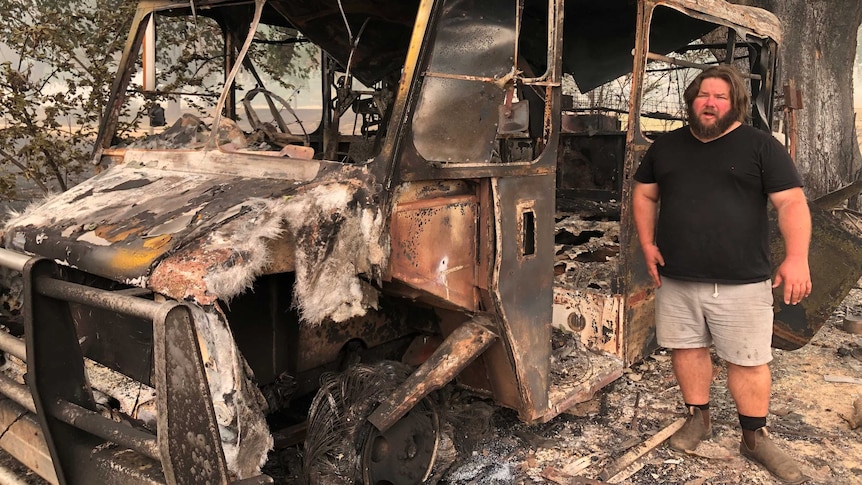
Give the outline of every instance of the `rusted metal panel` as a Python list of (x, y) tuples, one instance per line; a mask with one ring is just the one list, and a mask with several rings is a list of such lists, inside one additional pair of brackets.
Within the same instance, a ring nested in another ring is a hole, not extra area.
[[(812, 219), (812, 235), (809, 253), (809, 264), (811, 272), (812, 294), (798, 305), (785, 305), (783, 301), (783, 286), (774, 290), (774, 302), (776, 309), (773, 330), (773, 347), (789, 350), (797, 349), (808, 343), (840, 304), (862, 275), (862, 239), (847, 232), (832, 214), (818, 207), (814, 203), (809, 203)], [(783, 261), (784, 245), (776, 222), (773, 218), (771, 230), (771, 259), (775, 268)]]
[(484, 299), (486, 306), (489, 302), (487, 295), (487, 291), (490, 285), (491, 271), (491, 267), (494, 251), (493, 238), (494, 224), (493, 209), (490, 203), (491, 199), (491, 184), (489, 179), (483, 179), (480, 184), (478, 189), (479, 211), (477, 225), (477, 236), (478, 240), (477, 253), (477, 267), (476, 276), (477, 286), (481, 289), (480, 300)]
[[(412, 143), (424, 159), (456, 164), (463, 163), (490, 162), (497, 135), (497, 107), (503, 103), (505, 82), (504, 76), (514, 68), (515, 4), (506, 0), (482, 1), (481, 14), (477, 2), (466, 0), (450, 0), (442, 10), (436, 26), (432, 51), (428, 60), (424, 79), (412, 119)], [(459, 116), (449, 116), (458, 111)]]
[(631, 211), (631, 192), (634, 182), (632, 178), (635, 169), (645, 153), (648, 146), (638, 129), (636, 135), (629, 133), (625, 175), (623, 187), (623, 203), (621, 207), (620, 251), (620, 286), (625, 295), (624, 306), (623, 334), (625, 335), (623, 354), (625, 362), (629, 364), (639, 361), (658, 345), (655, 339), (654, 300), (654, 283), (647, 272)]
[(623, 357), (627, 366), (640, 361), (658, 347), (655, 334), (654, 288), (651, 283), (644, 280), (637, 280), (639, 285), (631, 285), (625, 301), (625, 311), (623, 332), (626, 337), (624, 341)]
[(733, 4), (722, 0), (661, 0), (657, 1), (643, 0), (647, 4), (666, 6), (685, 13), (690, 16), (734, 28), (737, 32), (743, 35), (749, 34), (762, 38), (768, 37), (780, 43), (782, 39), (782, 30), (780, 22), (774, 14), (761, 8)]
[(650, 144), (641, 131), (640, 116), (643, 76), (647, 61), (649, 33), (649, 23), (653, 5), (649, 2), (638, 2), (637, 11), (637, 34), (635, 38), (633, 73), (625, 149), (625, 158), (622, 172), (620, 228), (620, 254), (618, 275), (620, 292), (624, 295), (623, 323), (624, 345), (623, 353), (627, 364), (640, 360), (656, 343), (653, 337), (655, 327), (652, 295), (654, 284), (646, 269), (633, 219), (631, 203), (634, 184), (633, 175)]
[[(524, 421), (532, 421), (547, 413), (548, 401), (550, 354), (550, 333), (552, 318), (554, 252), (553, 248), (554, 180), (552, 176), (537, 176), (494, 180), (494, 202), (496, 222), (496, 258), (492, 292), (500, 322), (501, 335), (512, 362), (521, 399), (517, 410)], [(526, 203), (533, 207), (534, 254), (524, 254), (522, 245), (523, 229), (518, 227), (523, 215), (516, 210)]]
[(403, 204), (428, 199), (452, 197), (471, 195), (476, 192), (475, 185), (472, 181), (460, 180), (428, 180), (416, 182), (404, 183), (397, 188), (397, 202)]
[(390, 271), (393, 278), (472, 312), (477, 308), (476, 269), (478, 201), (475, 196), (468, 196), (428, 199), (397, 205), (392, 215)]

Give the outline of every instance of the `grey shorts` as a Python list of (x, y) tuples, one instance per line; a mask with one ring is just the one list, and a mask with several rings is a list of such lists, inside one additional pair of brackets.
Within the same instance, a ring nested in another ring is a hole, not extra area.
[(714, 345), (718, 356), (728, 362), (743, 366), (755, 366), (765, 364), (772, 360), (771, 345), (773, 321), (773, 299), (771, 281), (747, 284), (720, 284), (684, 281), (662, 277), (662, 285), (656, 291), (656, 323), (657, 339), (660, 346), (672, 349), (699, 348)]

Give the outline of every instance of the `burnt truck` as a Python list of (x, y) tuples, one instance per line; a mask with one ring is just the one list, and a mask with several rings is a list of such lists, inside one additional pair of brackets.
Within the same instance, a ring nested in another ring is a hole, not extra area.
[[(652, 295), (630, 214), (631, 175), (652, 139), (685, 123), (682, 90), (698, 71), (717, 63), (734, 63), (744, 74), (752, 94), (752, 125), (773, 132), (781, 28), (772, 13), (719, 0), (318, 0), (143, 0), (138, 5), (95, 143), (95, 177), (8, 218), (2, 231), (3, 303), (0, 446), (50, 483), (268, 483), (267, 460), (275, 442), (304, 441), (302, 478), (311, 483), (409, 484), (438, 481), (457, 452), (441, 390), (455, 385), (515, 411), (523, 422), (545, 422), (597, 392), (655, 349)], [(828, 213), (817, 209), (811, 256), (815, 293), (800, 307), (776, 307), (775, 347), (796, 349), (813, 336), (860, 276), (859, 242)]]

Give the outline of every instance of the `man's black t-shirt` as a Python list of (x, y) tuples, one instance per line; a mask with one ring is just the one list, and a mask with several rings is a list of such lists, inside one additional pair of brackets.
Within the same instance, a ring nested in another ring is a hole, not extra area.
[(803, 186), (792, 160), (782, 145), (769, 134), (747, 125), (742, 125), (720, 138), (704, 143), (695, 138), (686, 126), (658, 138), (647, 152), (634, 177), (636, 181), (648, 184), (657, 183), (659, 188), (660, 208), (656, 232), (656, 243), (665, 261), (665, 266), (658, 268), (661, 275), (682, 280), (738, 284), (764, 281), (770, 277), (767, 206), (768, 194)]

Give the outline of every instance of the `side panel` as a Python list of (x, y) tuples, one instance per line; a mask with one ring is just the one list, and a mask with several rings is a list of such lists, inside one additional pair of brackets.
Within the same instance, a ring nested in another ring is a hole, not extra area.
[(654, 314), (654, 296), (655, 286), (647, 272), (631, 212), (631, 191), (634, 183), (631, 177), (646, 150), (646, 145), (630, 146), (627, 156), (626, 175), (623, 191), (623, 203), (621, 217), (621, 287), (625, 297), (625, 313), (623, 333), (625, 340), (623, 357), (627, 365), (640, 360), (656, 348)]
[(498, 252), (495, 276), (496, 288), (491, 289), (503, 324), (501, 331), (513, 362), (522, 401), (518, 410), (522, 420), (532, 421), (546, 413), (548, 408), (550, 345), (553, 295), (554, 229), (554, 175), (504, 178), (496, 180), (494, 197), (497, 215), (497, 242)]
[(646, 65), (646, 57), (649, 35), (648, 25), (654, 6), (638, 3), (638, 28), (635, 40), (632, 92), (629, 107), (630, 112), (626, 142), (626, 152), (622, 183), (622, 201), (620, 237), (621, 256), (620, 277), (620, 288), (625, 297), (625, 315), (623, 332), (625, 336), (624, 360), (627, 365), (639, 360), (656, 346), (654, 318), (654, 285), (647, 272), (633, 219), (631, 203), (634, 173), (649, 146), (641, 131), (640, 121), (641, 91)]
[(477, 307), (476, 274), (476, 246), (478, 203), (475, 196), (466, 195), (456, 197), (436, 198), (397, 205), (392, 217), (390, 269), (393, 278), (467, 310), (475, 311)]
[[(811, 295), (798, 305), (792, 306), (783, 304), (783, 286), (774, 290), (774, 304), (776, 313), (774, 318), (772, 346), (779, 349), (792, 350), (798, 349), (810, 341), (857, 282), (862, 272), (862, 242), (859, 238), (848, 233), (831, 213), (809, 203), (812, 219), (812, 238), (809, 254), (809, 263), (813, 288)], [(776, 221), (773, 216), (770, 238), (771, 242), (771, 258), (774, 271), (784, 258), (784, 244)]]

